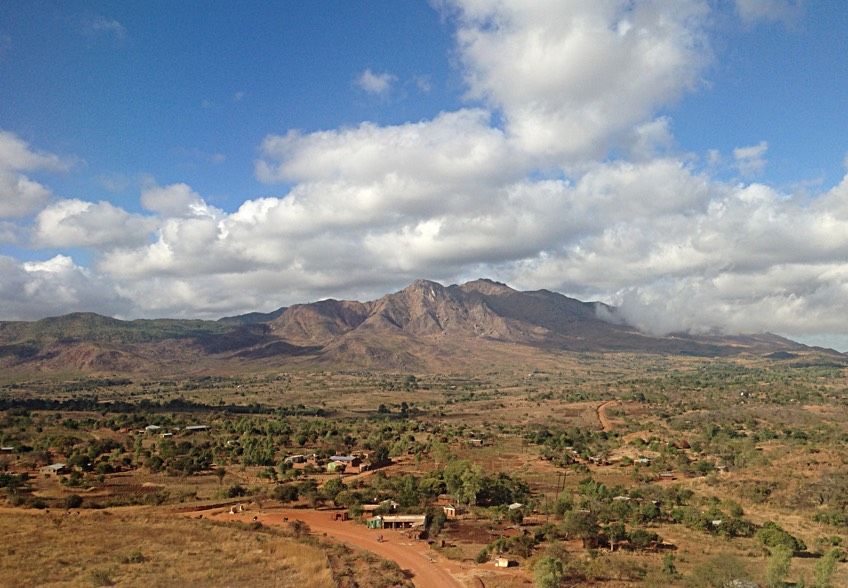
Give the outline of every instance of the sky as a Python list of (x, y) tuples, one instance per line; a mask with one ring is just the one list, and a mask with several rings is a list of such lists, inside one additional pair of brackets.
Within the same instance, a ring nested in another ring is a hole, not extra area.
[(837, 0), (493, 0), (125, 3), (33, 0), (0, 3), (0, 320), (29, 320), (81, 310), (119, 317), (218, 317), (328, 298), (373, 299), (422, 277), (450, 284), (485, 276), (524, 290), (542, 288), (618, 305), (630, 322), (651, 333), (775, 333), (848, 351), (848, 58), (848, 10)]

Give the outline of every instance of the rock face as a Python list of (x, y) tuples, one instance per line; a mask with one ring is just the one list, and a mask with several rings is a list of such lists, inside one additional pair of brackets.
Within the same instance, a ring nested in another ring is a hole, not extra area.
[(647, 335), (626, 324), (615, 308), (600, 303), (583, 302), (546, 290), (522, 292), (492, 280), (482, 279), (450, 286), (419, 279), (403, 289), (369, 302), (328, 300), (282, 308), (270, 313), (254, 313), (212, 321), (122, 321), (91, 314), (74, 314), (40, 321), (0, 323), (0, 366), (29, 366), (47, 370), (69, 367), (83, 371), (125, 371), (193, 365), (206, 370), (223, 364), (259, 362), (264, 364), (383, 369), (435, 369), (473, 367), (506, 361), (528, 365), (544, 354), (549, 358), (563, 352), (618, 352), (718, 356), (745, 353), (790, 359), (811, 351), (841, 362), (847, 358), (831, 350), (812, 349), (774, 335), (709, 337), (680, 334), (659, 337)]

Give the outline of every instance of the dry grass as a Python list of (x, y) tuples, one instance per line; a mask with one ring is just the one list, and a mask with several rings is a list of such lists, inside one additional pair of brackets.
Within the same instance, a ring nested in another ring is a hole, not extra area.
[(324, 551), (319, 547), (305, 544), (267, 530), (217, 524), (144, 510), (129, 510), (116, 513), (101, 511), (75, 516), (53, 513), (0, 512), (0, 533), (4, 538), (0, 563), (0, 586), (173, 586), (194, 585), (221, 586), (289, 586), (301, 588), (328, 588), (335, 585)]

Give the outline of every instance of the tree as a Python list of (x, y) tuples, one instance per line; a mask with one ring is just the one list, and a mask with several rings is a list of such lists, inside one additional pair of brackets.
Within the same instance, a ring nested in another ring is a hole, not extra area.
[(591, 512), (581, 511), (572, 511), (567, 514), (562, 525), (562, 530), (567, 537), (571, 536), (579, 538), (583, 540), (584, 544), (595, 539), (598, 533), (598, 526), (596, 517)]
[(538, 561), (534, 567), (534, 576), (536, 588), (558, 588), (560, 585), (565, 575), (563, 565), (560, 560), (550, 556), (544, 556)]
[(218, 479), (219, 485), (219, 486), (222, 485), (223, 480), (226, 475), (226, 469), (222, 467), (218, 467), (215, 471), (215, 474)]
[(606, 530), (610, 545), (610, 550), (615, 551), (615, 544), (627, 537), (626, 529), (623, 523), (619, 522), (609, 524)]
[(668, 553), (664, 555), (662, 565), (662, 574), (668, 578), (671, 579), (677, 578), (679, 574), (675, 564), (675, 557), (672, 553)]
[(839, 560), (841, 553), (839, 549), (833, 548), (826, 553), (816, 564), (814, 570), (814, 584), (815, 588), (831, 588), (832, 578), (835, 572), (836, 565)]
[(771, 549), (771, 554), (766, 569), (766, 580), (769, 588), (782, 588), (785, 584), (785, 580), (789, 572), (791, 563), (792, 551), (790, 548), (784, 545), (779, 545)]
[(724, 588), (737, 580), (749, 580), (749, 575), (741, 561), (735, 556), (728, 554), (724, 554), (715, 557), (695, 568), (687, 579), (686, 586), (692, 588)]
[(324, 484), (322, 490), (322, 494), (327, 498), (331, 500), (335, 500), (336, 496), (345, 489), (345, 486), (339, 478), (332, 478)]

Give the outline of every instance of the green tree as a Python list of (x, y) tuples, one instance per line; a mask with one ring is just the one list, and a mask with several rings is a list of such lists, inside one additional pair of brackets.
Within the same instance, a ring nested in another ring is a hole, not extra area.
[(788, 575), (791, 563), (792, 551), (790, 548), (784, 545), (779, 545), (771, 549), (771, 554), (766, 569), (766, 580), (769, 588), (782, 588)]
[(536, 588), (558, 588), (564, 578), (564, 571), (563, 564), (560, 560), (550, 556), (545, 556), (538, 560), (534, 568), (534, 578)]
[(324, 484), (322, 490), (322, 494), (327, 498), (334, 501), (338, 494), (344, 490), (345, 490), (345, 486), (339, 478), (332, 478)]
[(826, 553), (816, 564), (814, 570), (814, 584), (815, 588), (831, 588), (832, 584), (832, 579), (836, 569), (836, 565), (839, 560), (841, 553), (839, 549), (833, 548)]

